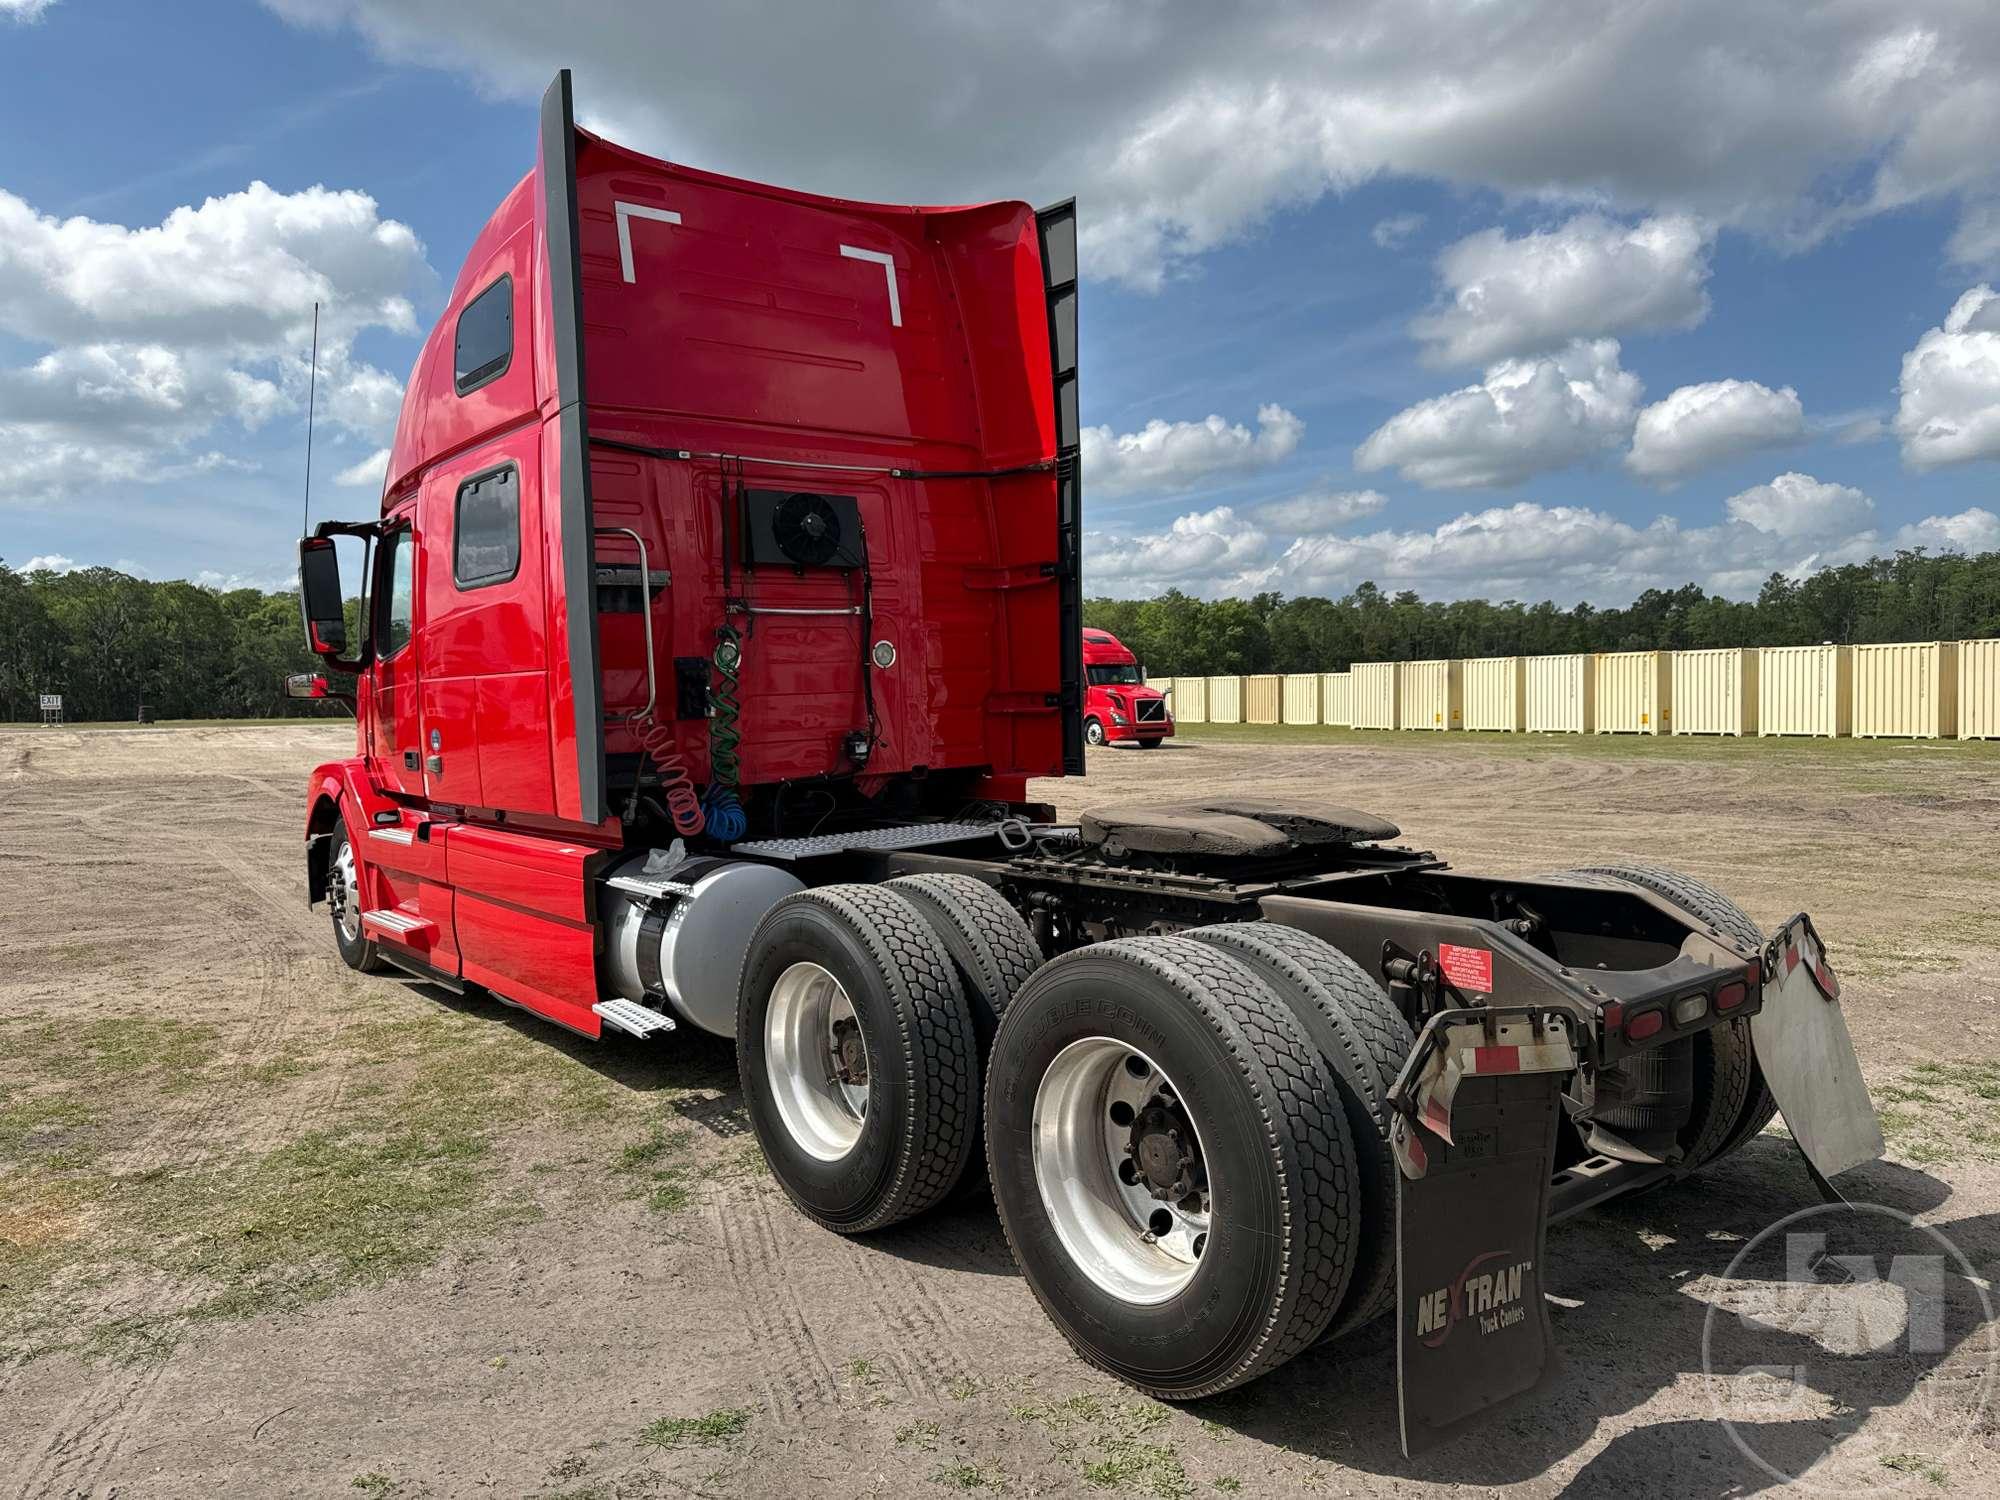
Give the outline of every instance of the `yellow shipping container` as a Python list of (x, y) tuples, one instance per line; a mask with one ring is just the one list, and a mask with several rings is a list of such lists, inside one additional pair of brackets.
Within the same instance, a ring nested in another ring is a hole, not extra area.
[(1462, 677), (1458, 661), (1438, 659), (1397, 663), (1399, 682), (1398, 727), (1403, 729), (1443, 731), (1463, 728)]
[(1734, 736), (1755, 735), (1757, 728), (1757, 651), (1750, 649), (1704, 649), (1673, 652), (1671, 700), (1673, 715), (1672, 732), (1677, 735), (1708, 734)]
[(1595, 726), (1595, 676), (1590, 653), (1526, 658), (1523, 663), (1526, 729), (1530, 732), (1591, 733)]
[(1958, 642), (1958, 692), (1959, 738), (1964, 739), (2000, 739), (2000, 639), (1977, 639)]
[(1320, 723), (1321, 699), (1321, 675), (1316, 673), (1285, 674), (1282, 684), (1282, 721), (1287, 724), (1316, 725)]
[(1851, 648), (1823, 645), (1760, 649), (1758, 667), (1758, 731), (1761, 736), (1799, 735), (1825, 737), (1845, 737), (1851, 732), (1853, 688)]
[(1596, 733), (1666, 734), (1670, 726), (1671, 682), (1671, 653), (1660, 651), (1599, 653), (1595, 659)]
[(1522, 732), (1526, 722), (1526, 691), (1522, 657), (1468, 659), (1462, 662), (1464, 728), (1470, 731)]
[(1353, 678), (1351, 672), (1321, 673), (1320, 696), (1322, 723), (1342, 727), (1353, 727)]
[(1863, 645), (1853, 648), (1853, 734), (1858, 737), (1947, 738), (1957, 735), (1957, 692), (1956, 647), (1954, 643), (1926, 642)]
[(1169, 710), (1176, 723), (1202, 723), (1207, 721), (1207, 678), (1197, 676), (1176, 676), (1168, 680)]
[(1395, 729), (1398, 723), (1399, 674), (1395, 663), (1355, 663), (1351, 670), (1352, 688), (1351, 706), (1353, 727), (1357, 729)]
[(1244, 722), (1262, 725), (1275, 725), (1281, 721), (1281, 678), (1275, 674), (1246, 676), (1243, 683)]
[(1229, 724), (1242, 722), (1244, 705), (1243, 678), (1239, 676), (1212, 676), (1207, 679), (1207, 695), (1208, 723)]

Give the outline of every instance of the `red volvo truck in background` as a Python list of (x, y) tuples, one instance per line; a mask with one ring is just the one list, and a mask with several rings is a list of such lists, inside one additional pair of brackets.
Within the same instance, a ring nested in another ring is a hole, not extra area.
[(1212, 796), (1099, 808), (1066, 825), (1029, 797), (1029, 778), (1081, 774), (1089, 688), (1080, 614), (1076, 220), (1072, 204), (900, 208), (781, 190), (652, 159), (575, 128), (566, 72), (544, 97), (538, 161), (481, 231), (410, 377), (378, 515), (319, 526), (299, 555), (304, 627), (327, 671), (294, 689), (351, 699), (356, 751), (313, 770), (305, 794), (305, 871), (345, 962), (481, 992), (594, 1038), (607, 1029), (670, 1046), (683, 1026), (734, 1039), (748, 1115), (777, 1182), (816, 1223), (859, 1234), (926, 1211), (984, 1172), (1009, 1243), (1040, 1304), (1084, 1359), (1161, 1398), (1200, 1398), (1265, 1374), (1320, 1339), (1394, 1312), (1405, 1448), (1423, 1448), (1538, 1386), (1549, 1366), (1543, 1234), (1552, 1218), (1719, 1163), (1781, 1110), (1813, 1170), (1830, 1177), (1882, 1150), (1820, 940), (1803, 913), (1769, 934), (1699, 880), (1622, 864), (1507, 880), (1454, 870), (1377, 815), (1327, 803)]
[(1169, 701), (1160, 691), (1145, 684), (1144, 670), (1134, 654), (1109, 632), (1087, 627), (1082, 636), (1082, 658), (1085, 681), (1083, 734), (1087, 744), (1135, 744), (1142, 748), (1155, 748), (1174, 733)]

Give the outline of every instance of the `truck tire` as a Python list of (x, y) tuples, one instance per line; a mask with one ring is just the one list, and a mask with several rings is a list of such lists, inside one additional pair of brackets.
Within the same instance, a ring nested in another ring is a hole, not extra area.
[(943, 1200), (957, 1184), (969, 1161), (979, 1100), (975, 1023), (950, 957), (923, 915), (905, 896), (881, 886), (835, 885), (787, 895), (763, 917), (753, 935), (739, 989), (738, 1046), (740, 1076), (754, 1132), (774, 1176), (801, 1211), (825, 1228), (850, 1235), (880, 1228), (922, 1212)]
[(375, 942), (364, 935), (361, 926), (362, 899), (353, 849), (344, 816), (336, 819), (336, 828), (327, 866), (327, 897), (336, 944), (342, 959), (351, 970), (363, 973), (377, 972), (385, 967)]
[[(973, 877), (954, 873), (908, 875), (890, 880), (885, 887), (902, 895), (922, 914), (952, 960), (971, 1012), (978, 1048), (979, 1077), (974, 1080), (976, 1097), (1001, 1017), (1017, 991), (1041, 964), (1043, 956), (1024, 918), (996, 889)], [(961, 1188), (970, 1195), (986, 1184), (982, 1111), (974, 1108), (974, 1142)]]
[(1329, 1067), (1355, 1147), (1359, 1214), (1355, 1268), (1346, 1295), (1325, 1336), (1337, 1338), (1388, 1312), (1394, 1298), (1397, 1171), (1389, 1142), (1388, 1092), (1415, 1043), (1406, 1019), (1364, 969), (1334, 946), (1302, 930), (1264, 921), (1195, 928), (1180, 935), (1217, 946), (1254, 969), (1288, 1006)]
[(1101, 746), (1107, 743), (1107, 735), (1101, 721), (1094, 717), (1087, 717), (1084, 724), (1084, 737), (1087, 743), (1093, 746)]
[(1256, 972), (1216, 946), (1175, 936), (1114, 940), (1075, 950), (1044, 965), (1014, 999), (997, 1034), (985, 1097), (989, 1164), (998, 1214), (1016, 1260), (1043, 1309), (1085, 1361), (1158, 1398), (1183, 1401), (1225, 1391), (1264, 1374), (1310, 1345), (1332, 1321), (1351, 1278), (1357, 1230), (1355, 1148), (1328, 1069), (1289, 1009)]
[[(1688, 1124), (1680, 1134), (1684, 1150), (1683, 1171), (1691, 1172), (1726, 1157), (1763, 1130), (1776, 1113), (1776, 1105), (1756, 1061), (1748, 1020), (1737, 1020), (1706, 1030), (1693, 1038), (1694, 1107)], [(1601, 865), (1565, 873), (1605, 877), (1658, 894), (1731, 939), (1757, 950), (1763, 948), (1763, 934), (1745, 912), (1712, 885), (1666, 868), (1640, 865)]]

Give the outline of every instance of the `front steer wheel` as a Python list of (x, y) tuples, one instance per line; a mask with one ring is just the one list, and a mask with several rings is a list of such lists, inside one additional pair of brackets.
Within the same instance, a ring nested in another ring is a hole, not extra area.
[(362, 896), (354, 852), (346, 825), (343, 819), (337, 822), (327, 869), (327, 898), (336, 945), (343, 960), (349, 968), (362, 973), (376, 972), (385, 967), (375, 943), (364, 935), (361, 924)]
[(989, 1165), (998, 1211), (1017, 1262), (1044, 1309), (1084, 1359), (1153, 1396), (1179, 1401), (1219, 1393), (1262, 1375), (1310, 1345), (1338, 1311), (1353, 1270), (1358, 1229), (1355, 1143), (1320, 1051), (1258, 972), (1206, 942), (1153, 937), (1111, 941), (1076, 950), (1042, 967), (1015, 998), (999, 1026), (989, 1070), (986, 1116)]
[(775, 1177), (800, 1210), (825, 1227), (843, 1233), (865, 1232), (913, 1216), (944, 1200), (963, 1175), (974, 1145), (979, 1069), (973, 1018), (952, 959), (924, 916), (903, 895), (881, 886), (836, 885), (790, 894), (766, 913), (752, 937), (739, 991), (738, 1051), (741, 1080), (756, 1138)]

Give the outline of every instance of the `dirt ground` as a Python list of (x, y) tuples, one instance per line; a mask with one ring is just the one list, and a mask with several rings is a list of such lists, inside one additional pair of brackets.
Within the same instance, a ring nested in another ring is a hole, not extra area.
[[(1716, 1425), (1700, 1358), (1703, 1317), (1744, 1238), (1815, 1198), (1788, 1142), (1774, 1129), (1705, 1179), (1620, 1203), (1551, 1232), (1548, 1276), (1563, 1367), (1547, 1397), (1493, 1429), (1410, 1464), (1398, 1452), (1393, 1340), (1383, 1327), (1315, 1351), (1233, 1396), (1178, 1410), (1140, 1399), (1075, 1360), (1017, 1277), (990, 1208), (969, 1204), (857, 1242), (822, 1233), (789, 1209), (747, 1134), (728, 1048), (695, 1036), (588, 1044), (511, 1009), (340, 967), (323, 910), (305, 907), (299, 823), (305, 770), (351, 745), (348, 730), (314, 726), (0, 733), (0, 1490), (24, 1496), (1034, 1494), (1756, 1493), (1775, 1486)], [(1847, 1009), (1891, 1142), (1891, 1159), (1853, 1174), (1851, 1192), (1942, 1228), (1988, 1279), (2000, 1264), (2000, 746), (1529, 740), (1235, 733), (1147, 752), (1094, 751), (1087, 783), (1044, 786), (1066, 815), (1092, 802), (1225, 789), (1317, 796), (1378, 811), (1461, 866), (1519, 873), (1618, 855), (1707, 875), (1766, 924), (1810, 907), (1847, 982)], [(1962, 1443), (1952, 1423), (1980, 1391), (1964, 1350), (1936, 1382), (1891, 1361), (1864, 1396), (1804, 1410), (1794, 1437), (1857, 1432), (1880, 1448), (1878, 1483), (1916, 1493), (2000, 1493), (2000, 1439), (1990, 1410)]]

